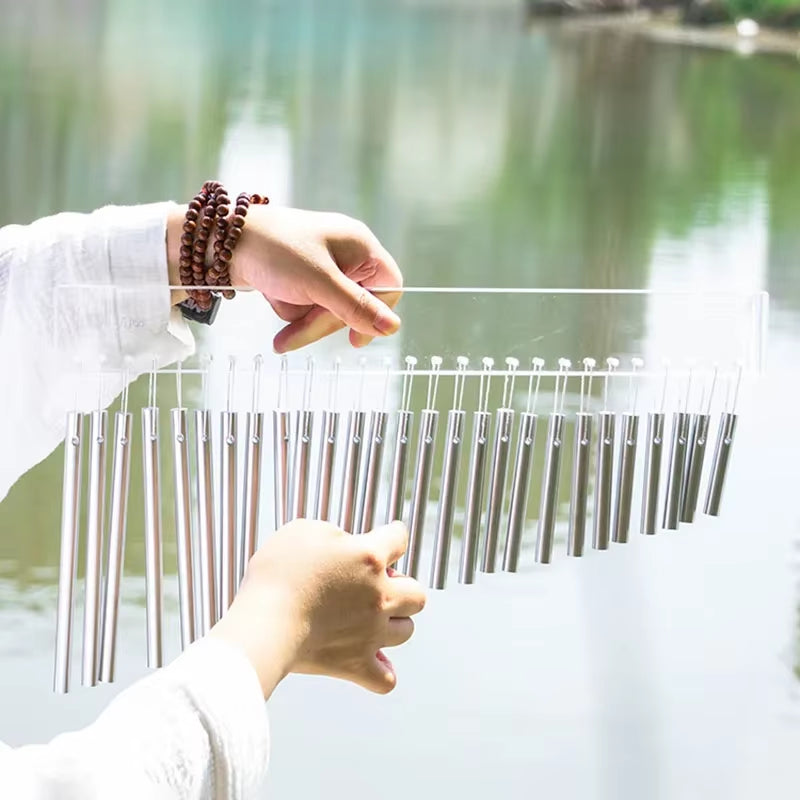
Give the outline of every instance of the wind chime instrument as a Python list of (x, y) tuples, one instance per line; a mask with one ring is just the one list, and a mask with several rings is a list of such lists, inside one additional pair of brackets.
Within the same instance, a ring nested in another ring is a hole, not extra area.
[[(632, 529), (648, 537), (720, 515), (733, 452), (745, 360), (691, 363), (617, 353), (576, 359), (537, 351), (523, 355), (523, 342), (502, 358), (454, 353), (349, 359), (340, 351), (307, 356), (302, 364), (257, 353), (214, 361), (208, 356), (157, 370), (154, 361), (147, 375), (147, 399), (139, 411), (142, 449), (141, 472), (131, 462), (134, 413), (127, 370), (94, 369), (101, 390), (110, 373), (122, 375), (124, 388), (109, 441), (108, 413), (102, 402), (77, 402), (66, 418), (54, 681), (55, 692), (69, 691), (78, 554), (84, 567), (81, 683), (114, 681), (127, 538), (133, 530), (144, 539), (145, 664), (153, 669), (163, 665), (167, 648), (183, 649), (210, 629), (230, 605), (261, 538), (295, 518), (330, 520), (349, 533), (366, 534), (379, 524), (402, 519), (409, 530), (408, 549), (397, 569), (442, 590), (453, 580), (469, 585), (498, 570), (514, 573), (549, 564), (563, 551), (571, 558), (590, 557), (632, 542)], [(169, 411), (169, 435), (160, 432), (159, 378), (174, 374), (177, 402)], [(177, 585), (164, 575), (164, 522), (170, 542), (174, 524)], [(177, 621), (164, 612), (165, 593), (177, 586)], [(141, 483), (143, 507), (128, 502), (132, 472)], [(161, 457), (170, 463), (166, 486), (161, 475)], [(272, 466), (272, 487), (263, 471), (263, 458)], [(162, 502), (173, 516), (162, 521)], [(213, 376), (223, 390), (211, 391)]]

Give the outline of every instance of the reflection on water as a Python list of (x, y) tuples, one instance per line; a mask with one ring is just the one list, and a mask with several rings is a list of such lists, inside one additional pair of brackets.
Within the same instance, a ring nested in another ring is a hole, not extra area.
[[(8, 189), (0, 195), (0, 225), (57, 211), (190, 196), (209, 175), (298, 206), (339, 209), (365, 219), (398, 258), (409, 284), (464, 285), (768, 289), (773, 295), (771, 365), (755, 408), (743, 421), (723, 520), (575, 564), (564, 560), (514, 579), (501, 576), (433, 597), (415, 641), (396, 655), (402, 682), (395, 697), (376, 700), (346, 686), (303, 680), (289, 681), (273, 701), (275, 744), (272, 784), (276, 796), (366, 795), (435, 797), (530, 796), (532, 786), (558, 797), (657, 798), (793, 796), (800, 781), (796, 755), (800, 731), (792, 669), (800, 661), (796, 588), (798, 512), (792, 503), (798, 435), (789, 428), (759, 430), (758, 420), (778, 420), (784, 402), (800, 389), (792, 364), (800, 341), (798, 257), (800, 82), (793, 61), (684, 49), (624, 35), (559, 26), (523, 28), (512, 5), (347, 0), (226, 4), (113, 0), (0, 2), (0, 169)], [(53, 703), (49, 693), (61, 463), (57, 453), (25, 477), (0, 507), (0, 673), (7, 688), (0, 700), (0, 740), (40, 739), (89, 720), (116, 689), (83, 690)], [(131, 524), (120, 653), (121, 685), (143, 672), (141, 525)], [(590, 336), (602, 352), (619, 337), (620, 307), (598, 304), (590, 314), (539, 320), (545, 331), (560, 330), (573, 350)], [(427, 352), (465, 323), (410, 305), (403, 334), (386, 346), (394, 354), (412, 345)], [(204, 346), (222, 356), (242, 327), (254, 331), (257, 297), (229, 306)], [(492, 352), (509, 348), (490, 315), (469, 319), (468, 335)], [(665, 322), (646, 308), (631, 328), (630, 339), (664, 340)], [(141, 489), (132, 481), (131, 509), (141, 509)], [(265, 349), (273, 331), (267, 322), (257, 328)], [(141, 405), (146, 386), (133, 388), (132, 403)], [(174, 401), (174, 387), (165, 386), (162, 407)], [(168, 495), (163, 510), (167, 527), (173, 508)]]

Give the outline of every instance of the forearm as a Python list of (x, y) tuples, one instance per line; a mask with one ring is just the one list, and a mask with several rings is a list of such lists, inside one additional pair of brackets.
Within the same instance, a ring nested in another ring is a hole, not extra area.
[[(63, 420), (68, 407), (87, 410), (89, 404), (110, 403), (124, 385), (125, 376), (131, 380), (149, 369), (155, 359), (158, 367), (189, 355), (194, 347), (187, 327), (171, 315), (166, 237), (172, 204), (104, 209), (88, 214), (61, 214), (24, 226), (10, 226), (0, 230), (0, 372), (15, 376), (15, 391), (0, 394), (0, 434), (7, 443), (6, 456), (0, 463), (0, 500), (20, 475), (51, 452), (63, 436)], [(105, 372), (100, 387), (99, 371)]]
[(0, 779), (10, 796), (53, 798), (155, 797), (188, 800), (233, 800), (255, 796), (266, 772), (268, 761), (268, 725), (261, 690), (252, 667), (241, 654), (229, 646), (211, 640), (196, 643), (173, 664), (122, 692), (92, 725), (80, 731), (61, 735), (46, 745), (25, 747), (0, 754)]
[[(179, 270), (181, 240), (187, 205), (175, 205), (167, 215), (166, 230), (166, 253), (169, 284), (173, 287), (182, 285)], [(187, 299), (187, 295), (185, 291), (173, 289), (171, 293), (171, 305), (176, 305)]]

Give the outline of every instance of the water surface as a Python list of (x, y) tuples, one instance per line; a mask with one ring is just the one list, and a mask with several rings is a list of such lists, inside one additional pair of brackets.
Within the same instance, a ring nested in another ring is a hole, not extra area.
[[(549, 569), (527, 567), (521, 577), (495, 576), (432, 597), (413, 642), (396, 654), (401, 686), (390, 698), (375, 698), (346, 685), (311, 679), (289, 679), (271, 702), (274, 738), (271, 789), (275, 797), (484, 797), (637, 798), (794, 798), (800, 785), (798, 685), (797, 504), (797, 430), (789, 413), (800, 386), (794, 367), (800, 343), (800, 159), (800, 76), (796, 61), (680, 47), (602, 30), (525, 25), (515, 9), (464, 3), (290, 2), (211, 4), (87, 0), (4, 4), (0, 44), (0, 225), (64, 210), (189, 197), (208, 176), (302, 207), (341, 210), (366, 220), (397, 258), (409, 284), (629, 288), (731, 288), (772, 292), (770, 368), (742, 421), (722, 519), (574, 562), (559, 557)], [(143, 673), (141, 524), (131, 523), (121, 621), (120, 684), (55, 698), (50, 694), (61, 464), (59, 451), (20, 481), (0, 509), (0, 740), (39, 741), (90, 721), (113, 693)], [(418, 306), (404, 326), (431, 348), (460, 324), (490, 350), (504, 346), (490, 313), (470, 321), (442, 319), (435, 308)], [(221, 353), (257, 308), (242, 302), (235, 313), (228, 307), (209, 346)], [(615, 314), (606, 307), (594, 318), (565, 320), (576, 337), (614, 335)], [(657, 339), (665, 328), (644, 309), (639, 331)], [(174, 601), (168, 624), (176, 631)]]

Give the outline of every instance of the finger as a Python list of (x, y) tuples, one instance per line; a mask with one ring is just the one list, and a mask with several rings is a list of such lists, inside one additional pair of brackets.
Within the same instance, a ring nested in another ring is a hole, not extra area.
[(426, 594), (424, 589), (418, 581), (409, 577), (401, 576), (399, 577), (387, 578), (387, 600), (386, 609), (391, 617), (408, 617), (419, 613), (424, 609), (426, 602)]
[(401, 645), (408, 641), (412, 636), (414, 632), (414, 621), (407, 617), (390, 619), (387, 627), (387, 631), (384, 637), (383, 647), (392, 647)]
[(297, 305), (278, 300), (266, 298), (276, 315), (281, 319), (287, 322), (293, 322), (302, 318), (314, 307), (310, 305)]
[(386, 303), (341, 272), (326, 273), (313, 289), (312, 299), (330, 311), (347, 326), (360, 333), (372, 336), (384, 336), (393, 334), (400, 328), (401, 320)]
[(397, 680), (395, 671), (391, 661), (379, 650), (375, 655), (366, 661), (363, 668), (354, 680), (368, 690), (381, 694), (387, 694), (395, 688)]
[(305, 316), (292, 322), (279, 331), (273, 339), (273, 348), (276, 353), (281, 354), (306, 346), (342, 329), (345, 325), (335, 315), (318, 306), (314, 306)]
[[(402, 296), (402, 292), (398, 291), (382, 291), (373, 293), (377, 297), (391, 309), (395, 308)], [(358, 348), (363, 347), (370, 343), (375, 337), (352, 329), (349, 334), (349, 339), (352, 346)], [(358, 281), (367, 288), (371, 286), (386, 285), (394, 285), (390, 282), (385, 282), (376, 278), (367, 285), (362, 281)]]
[(390, 565), (398, 561), (406, 551), (408, 543), (408, 532), (406, 527), (400, 520), (384, 526), (374, 529), (363, 537), (360, 540), (380, 556), (386, 565)]

